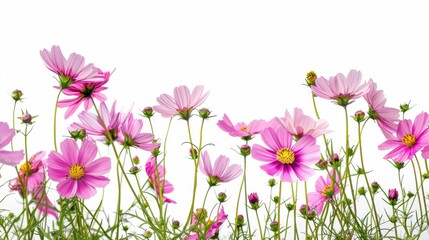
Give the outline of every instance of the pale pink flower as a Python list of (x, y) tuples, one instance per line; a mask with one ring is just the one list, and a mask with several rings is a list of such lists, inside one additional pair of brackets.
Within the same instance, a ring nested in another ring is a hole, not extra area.
[(204, 86), (196, 86), (191, 94), (187, 86), (179, 86), (174, 88), (174, 97), (167, 94), (163, 94), (157, 98), (157, 102), (161, 105), (154, 106), (153, 109), (158, 112), (164, 117), (170, 118), (177, 115), (186, 120), (187, 120), (191, 117), (192, 111), (202, 104), (208, 96), (208, 92), (203, 94)]
[(272, 126), (279, 126), (283, 127), (291, 134), (297, 139), (307, 135), (311, 136), (315, 138), (327, 133), (332, 132), (327, 129), (329, 124), (326, 120), (319, 120), (317, 121), (308, 116), (303, 113), (302, 109), (296, 107), (292, 116), (286, 109), (284, 118), (275, 118), (272, 122)]
[(39, 210), (45, 216), (48, 214), (50, 214), (56, 218), (58, 218), (58, 214), (54, 206), (48, 198), (46, 194), (44, 182), (45, 182), (45, 175), (44, 168), (46, 160), (42, 158), (47, 154), (43, 151), (40, 151), (31, 157), (27, 162), (22, 163), (20, 167), (18, 172), (19, 176), (11, 180), (10, 185), (11, 191), (18, 191), (22, 196), (24, 188), (27, 195), (32, 195), (34, 199), (34, 202)]
[[(334, 198), (334, 196), (340, 192), (338, 185), (340, 181), (339, 175), (332, 169), (329, 174), (326, 176), (326, 180), (321, 176), (317, 179), (315, 187), (317, 192), (311, 192), (307, 194), (308, 200), (308, 204), (311, 209), (316, 208), (317, 214), (321, 215), (325, 202), (330, 201)], [(331, 180), (335, 179), (335, 181)]]
[(84, 57), (75, 53), (71, 53), (67, 60), (62, 53), (60, 47), (55, 45), (51, 47), (51, 51), (44, 49), (39, 52), (47, 68), (58, 75), (61, 88), (65, 88), (69, 87), (71, 83), (83, 81), (91, 81), (93, 82), (104, 81), (104, 76), (99, 73), (97, 68), (92, 64), (85, 65)]
[(394, 108), (385, 107), (386, 100), (382, 90), (377, 90), (377, 84), (370, 79), (368, 83), (369, 83), (369, 91), (363, 97), (367, 102), (369, 106), (368, 114), (370, 118), (375, 120), (383, 133), (387, 139), (393, 139), (397, 129), (399, 120), (399, 110)]
[(410, 119), (401, 120), (398, 125), (396, 136), (392, 139), (388, 139), (377, 147), (381, 150), (393, 149), (383, 158), (388, 159), (392, 159), (396, 162), (404, 162), (413, 158), (414, 154), (416, 153), (424, 147), (429, 145), (429, 131), (428, 127), (429, 119), (429, 114), (423, 112), (415, 117), (414, 124)]
[(361, 84), (361, 71), (352, 70), (348, 73), (347, 78), (341, 73), (338, 73), (335, 77), (330, 77), (328, 80), (323, 77), (316, 78), (316, 85), (310, 87), (315, 95), (322, 98), (331, 100), (335, 100), (338, 105), (342, 106), (346, 106), (351, 103), (350, 100), (354, 100), (360, 98), (369, 91), (369, 87), (368, 83)]
[(11, 142), (15, 134), (15, 130), (9, 128), (8, 124), (4, 122), (0, 122), (0, 163), (12, 166), (15, 166), (20, 163), (24, 156), (23, 150), (17, 151), (11, 151), (3, 150), (3, 148)]
[(151, 151), (156, 148), (160, 146), (160, 143), (153, 143), (154, 137), (151, 133), (143, 133), (141, 132), (143, 125), (143, 121), (140, 119), (134, 119), (132, 113), (128, 113), (127, 116), (121, 125), (121, 133), (117, 141), (121, 143), (125, 146), (132, 147), (134, 146), (147, 151)]
[(320, 160), (320, 149), (315, 140), (312, 136), (304, 136), (301, 138), (293, 145), (292, 135), (283, 128), (279, 128), (275, 130), (272, 128), (266, 128), (261, 134), (262, 140), (267, 146), (267, 148), (257, 144), (254, 144), (252, 148), (252, 158), (265, 162), (261, 167), (266, 173), (272, 176), (280, 175), (280, 180), (288, 182), (293, 182), (297, 179), (302, 181), (306, 180), (315, 173), (311, 167)]
[(91, 98), (96, 99), (103, 103), (107, 98), (102, 92), (108, 88), (104, 86), (107, 83), (110, 77), (110, 72), (106, 72), (104, 73), (99, 70), (101, 74), (105, 75), (105, 80), (100, 82), (77, 82), (72, 84), (67, 88), (62, 91), (62, 93), (68, 96), (73, 96), (73, 98), (61, 100), (58, 103), (58, 107), (63, 108), (68, 107), (65, 113), (65, 119), (69, 118), (79, 107), (83, 102), (85, 111), (87, 111), (94, 105)]
[(156, 167), (156, 162), (155, 158), (152, 154), (146, 163), (145, 169), (148, 176), (148, 180), (150, 185), (152, 189), (154, 189), (158, 197), (162, 195), (164, 203), (176, 203), (175, 201), (167, 197), (164, 195), (173, 192), (174, 188), (172, 184), (169, 181), (165, 180), (165, 171), (164, 167), (159, 165), (160, 166)]
[(239, 164), (235, 164), (229, 165), (230, 159), (224, 155), (220, 155), (216, 160), (213, 166), (212, 165), (209, 154), (205, 151), (202, 156), (202, 161), (200, 161), (199, 167), (202, 173), (204, 173), (208, 178), (208, 183), (212, 186), (216, 186), (219, 182), (221, 183), (228, 182), (236, 178), (242, 174), (242, 169)]
[(224, 114), (223, 119), (218, 121), (217, 125), (231, 136), (236, 137), (240, 137), (249, 140), (255, 135), (260, 133), (261, 132), (266, 128), (267, 124), (265, 120), (254, 120), (247, 124), (243, 122), (240, 122), (234, 125), (230, 120), (226, 114)]
[(51, 152), (48, 157), (48, 176), (54, 181), (59, 182), (57, 186), (57, 190), (60, 195), (65, 198), (70, 198), (76, 196), (84, 199), (88, 199), (96, 194), (96, 188), (101, 188), (106, 186), (110, 181), (107, 177), (103, 176), (109, 172), (111, 168), (110, 158), (104, 157), (94, 160), (97, 154), (97, 147), (95, 143), (91, 141), (83, 141), (80, 149), (75, 141), (70, 139), (65, 139), (60, 145), (62, 154), (56, 151)]
[[(85, 130), (86, 134), (97, 137), (96, 140), (102, 141), (106, 141), (106, 143), (110, 143), (109, 139), (107, 138), (108, 130), (111, 135), (114, 142), (120, 134), (121, 114), (116, 112), (116, 100), (112, 106), (111, 110), (109, 111), (105, 103), (103, 101), (100, 105), (100, 113), (102, 120), (96, 114), (84, 111), (79, 114), (78, 117), (82, 123), (73, 123), (69, 130), (78, 130), (82, 129)], [(103, 125), (103, 121), (107, 128), (107, 132)]]

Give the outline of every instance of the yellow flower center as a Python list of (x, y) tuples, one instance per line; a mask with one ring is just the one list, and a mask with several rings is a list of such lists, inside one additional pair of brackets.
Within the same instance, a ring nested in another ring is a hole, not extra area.
[(85, 174), (84, 169), (85, 168), (77, 164), (73, 164), (69, 169), (69, 176), (74, 179), (77, 180), (81, 179), (84, 175)]
[(276, 156), (277, 154), (277, 160), (282, 163), (285, 164), (292, 164), (294, 162), (295, 158), (294, 152), (292, 151), (288, 148), (283, 148), (279, 150), (278, 149)]
[(31, 169), (32, 165), (28, 162), (25, 162), (27, 163), (23, 163), (20, 167), (20, 169), (23, 173), (24, 172), (28, 174), (31, 174)]
[(333, 196), (334, 192), (333, 186), (332, 185), (328, 185), (324, 187), (322, 191), (322, 195), (326, 198), (331, 198)]
[(247, 126), (242, 126), (240, 129), (243, 131), (247, 131)]
[(411, 134), (407, 134), (403, 137), (402, 142), (403, 144), (410, 148), (414, 146), (416, 142), (416, 137)]

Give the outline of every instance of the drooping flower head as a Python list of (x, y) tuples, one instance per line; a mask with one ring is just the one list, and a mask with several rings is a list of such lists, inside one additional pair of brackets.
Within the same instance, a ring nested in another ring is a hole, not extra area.
[(85, 111), (87, 111), (94, 105), (91, 98), (99, 100), (100, 102), (104, 102), (107, 98), (102, 92), (108, 88), (104, 86), (107, 83), (110, 77), (110, 72), (104, 72), (104, 73), (99, 70), (99, 73), (105, 77), (104, 81), (96, 82), (77, 82), (72, 84), (67, 88), (62, 91), (65, 95), (69, 96), (73, 96), (73, 98), (61, 100), (58, 103), (58, 107), (63, 108), (68, 107), (65, 113), (65, 119), (69, 118), (79, 107), (83, 102)]
[(296, 140), (304, 136), (308, 135), (316, 138), (324, 134), (331, 132), (331, 131), (327, 129), (329, 125), (327, 121), (323, 120), (319, 120), (317, 121), (308, 116), (303, 113), (302, 109), (296, 107), (292, 116), (286, 109), (284, 118), (274, 118), (271, 124), (275, 128), (278, 126), (284, 127), (289, 133), (293, 135)]
[(46, 160), (43, 157), (47, 154), (43, 151), (40, 151), (31, 157), (28, 161), (21, 164), (18, 172), (19, 176), (15, 178), (10, 181), (10, 187), (11, 191), (18, 191), (22, 195), (25, 189), (27, 195), (32, 195), (34, 202), (37, 206), (38, 209), (45, 217), (48, 213), (58, 219), (58, 214), (54, 207), (52, 203), (48, 198), (45, 189), (44, 180), (45, 182), (45, 175), (44, 168), (46, 164)]
[(369, 91), (363, 97), (367, 102), (369, 106), (368, 114), (370, 118), (375, 120), (383, 133), (387, 139), (393, 139), (397, 129), (399, 120), (399, 110), (394, 108), (385, 107), (386, 100), (382, 90), (377, 90), (377, 85), (370, 78), (369, 82)]
[(75, 53), (71, 53), (67, 60), (62, 53), (60, 47), (56, 45), (52, 46), (51, 51), (44, 49), (39, 52), (47, 68), (58, 75), (59, 79), (60, 88), (63, 89), (68, 88), (72, 83), (84, 81), (88, 82), (95, 82), (104, 81), (104, 77), (93, 64), (89, 64), (85, 65), (84, 57)]
[(97, 147), (95, 143), (91, 141), (83, 141), (80, 149), (73, 139), (66, 139), (60, 144), (61, 152), (53, 151), (48, 155), (48, 176), (54, 181), (58, 182), (57, 190), (60, 195), (65, 198), (70, 198), (76, 196), (84, 199), (88, 199), (96, 194), (96, 188), (101, 188), (106, 186), (110, 181), (107, 177), (103, 176), (109, 172), (111, 168), (111, 163), (110, 158), (106, 157), (95, 159), (97, 152)]
[(151, 133), (143, 133), (141, 132), (143, 125), (143, 121), (140, 119), (134, 119), (132, 113), (128, 113), (121, 125), (121, 132), (117, 141), (121, 143), (125, 146), (132, 147), (137, 147), (147, 151), (151, 151), (156, 148), (160, 146), (160, 143), (153, 143), (154, 137)]
[(208, 181), (209, 185), (214, 186), (219, 183), (228, 182), (236, 178), (241, 175), (242, 171), (243, 171), (239, 164), (235, 164), (229, 165), (230, 159), (224, 155), (220, 155), (216, 160), (212, 168), (212, 165), (209, 154), (205, 151), (202, 156), (202, 161), (200, 161), (199, 167), (202, 173), (203, 173), (208, 177)]
[(334, 196), (340, 192), (338, 185), (340, 181), (339, 175), (332, 169), (329, 174), (326, 176), (326, 180), (321, 176), (317, 179), (315, 187), (317, 192), (311, 192), (307, 194), (308, 200), (308, 204), (312, 210), (314, 207), (320, 216), (325, 202), (332, 200)]
[(157, 102), (161, 105), (154, 106), (153, 109), (158, 112), (164, 117), (170, 118), (174, 116), (179, 115), (182, 119), (187, 120), (191, 117), (192, 111), (202, 104), (208, 96), (208, 92), (203, 93), (204, 87), (202, 86), (196, 86), (191, 94), (187, 86), (179, 86), (174, 88), (174, 97), (167, 94), (163, 94), (157, 98)]
[(322, 98), (336, 101), (337, 104), (344, 107), (351, 103), (356, 99), (361, 97), (369, 91), (369, 87), (368, 83), (361, 84), (361, 71), (351, 70), (346, 77), (341, 73), (339, 73), (335, 76), (329, 78), (329, 81), (323, 77), (318, 77), (316, 80), (316, 85), (310, 87), (315, 95)]
[(392, 159), (396, 162), (402, 163), (408, 160), (412, 159), (415, 153), (416, 153), (424, 147), (429, 145), (429, 131), (428, 127), (429, 119), (429, 114), (423, 112), (415, 117), (414, 123), (408, 119), (402, 120), (399, 122), (396, 134), (393, 139), (388, 139), (377, 147), (381, 150), (393, 149), (383, 158), (388, 159)]
[(15, 130), (10, 128), (9, 128), (8, 124), (4, 122), (0, 122), (0, 163), (12, 166), (15, 166), (20, 163), (24, 156), (23, 150), (17, 151), (11, 151), (3, 150), (3, 148), (11, 142), (15, 134)]
[(230, 120), (226, 114), (224, 114), (223, 119), (218, 121), (217, 125), (231, 136), (236, 137), (240, 137), (244, 139), (244, 140), (248, 140), (252, 139), (253, 136), (260, 133), (266, 128), (267, 124), (265, 120), (254, 120), (247, 124), (243, 122), (240, 122), (234, 125)]
[(164, 195), (173, 192), (174, 188), (172, 184), (169, 181), (165, 180), (165, 171), (164, 167), (160, 165), (156, 168), (157, 164), (156, 163), (155, 156), (151, 155), (146, 163), (145, 169), (149, 179), (148, 180), (152, 189), (154, 189), (158, 197), (162, 195), (164, 203), (176, 203), (175, 201), (167, 197)]
[[(117, 139), (120, 133), (121, 115), (120, 113), (116, 112), (116, 100), (112, 106), (111, 110), (109, 111), (105, 103), (103, 101), (100, 105), (100, 113), (102, 120), (96, 114), (84, 111), (79, 114), (78, 117), (82, 123), (72, 123), (70, 131), (84, 129), (86, 134), (97, 137), (97, 140), (102, 141), (106, 141), (107, 145), (111, 143), (109, 137), (108, 139), (108, 134), (110, 134), (114, 142)], [(103, 125), (103, 121), (107, 128), (107, 132)]]
[(263, 142), (268, 146), (264, 147), (258, 144), (254, 144), (252, 148), (252, 158), (265, 162), (261, 167), (266, 173), (272, 176), (280, 175), (280, 180), (288, 182), (293, 182), (297, 179), (302, 181), (314, 174), (314, 170), (311, 168), (320, 158), (320, 149), (315, 140), (312, 136), (304, 136), (297, 141), (294, 145), (292, 145), (293, 139), (292, 135), (283, 128), (279, 128), (275, 130), (272, 128), (266, 128), (261, 134)]

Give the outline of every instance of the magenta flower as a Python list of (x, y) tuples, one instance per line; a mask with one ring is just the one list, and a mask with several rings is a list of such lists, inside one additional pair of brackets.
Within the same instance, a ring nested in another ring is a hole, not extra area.
[(429, 144), (429, 131), (428, 127), (429, 119), (429, 115), (423, 112), (416, 116), (414, 123), (409, 119), (403, 120), (399, 122), (396, 135), (393, 139), (389, 139), (377, 147), (381, 150), (393, 149), (383, 158), (388, 159), (392, 159), (396, 162), (404, 162), (411, 159), (414, 155), (417, 152)]
[(134, 119), (132, 113), (128, 113), (127, 117), (125, 119), (121, 125), (121, 133), (117, 141), (120, 142), (125, 146), (131, 147), (135, 146), (139, 148), (147, 151), (151, 151), (156, 148), (160, 146), (160, 143), (153, 143), (154, 137), (151, 133), (141, 133), (143, 125), (143, 121), (140, 119)]
[(234, 125), (232, 123), (226, 114), (224, 114), (223, 119), (218, 121), (217, 125), (231, 136), (236, 137), (240, 137), (246, 140), (250, 140), (253, 136), (254, 135), (258, 134), (264, 130), (266, 128), (267, 124), (265, 120), (254, 120), (247, 124), (243, 122), (238, 123)]
[(182, 119), (188, 120), (191, 116), (192, 111), (202, 104), (208, 96), (208, 92), (203, 95), (204, 86), (196, 86), (191, 94), (187, 86), (179, 86), (174, 89), (174, 97), (167, 94), (163, 94), (157, 98), (157, 102), (161, 105), (154, 106), (153, 109), (158, 112), (164, 117), (170, 118), (178, 114)]
[(105, 78), (105, 80), (100, 82), (77, 82), (72, 84), (67, 88), (63, 90), (63, 93), (68, 96), (74, 96), (74, 98), (61, 100), (58, 103), (58, 107), (63, 108), (68, 107), (65, 113), (65, 119), (69, 118), (79, 107), (83, 102), (85, 111), (88, 111), (93, 105), (92, 98), (98, 99), (100, 102), (104, 102), (108, 98), (104, 94), (100, 93), (108, 88), (103, 85), (107, 83), (110, 77), (110, 72), (106, 72), (104, 73), (99, 70), (100, 74), (102, 74)]
[(398, 192), (395, 188), (393, 189), (389, 189), (388, 192), (388, 199), (391, 205), (396, 205), (396, 204), (398, 200), (398, 196), (399, 196)]
[(240, 176), (243, 170), (238, 164), (229, 165), (230, 159), (224, 155), (220, 155), (216, 160), (213, 167), (212, 166), (209, 155), (206, 150), (202, 156), (202, 161), (200, 161), (199, 167), (202, 173), (204, 173), (208, 178), (208, 182), (210, 186), (215, 186), (219, 183), (228, 182)]
[(303, 136), (309, 135), (315, 138), (327, 133), (332, 132), (327, 129), (329, 125), (327, 121), (323, 120), (317, 121), (306, 115), (304, 115), (302, 109), (298, 108), (294, 108), (294, 113), (292, 116), (286, 109), (284, 118), (274, 118), (272, 125), (276, 126), (282, 126), (291, 134), (297, 139), (301, 138)]
[(272, 176), (280, 175), (281, 181), (294, 182), (297, 178), (300, 180), (305, 180), (309, 177), (314, 174), (314, 170), (310, 167), (320, 160), (320, 149), (315, 140), (312, 136), (304, 136), (297, 141), (293, 146), (292, 143), (292, 135), (283, 128), (279, 128), (275, 130), (271, 128), (266, 128), (261, 134), (263, 142), (269, 147), (267, 148), (257, 144), (254, 144), (252, 148), (252, 158), (265, 162), (267, 163), (260, 167), (268, 174)]
[(47, 197), (44, 184), (45, 180), (45, 175), (44, 170), (45, 160), (43, 159), (46, 154), (44, 151), (40, 151), (31, 157), (29, 161), (26, 163), (21, 164), (18, 172), (19, 176), (11, 180), (10, 185), (11, 191), (18, 191), (22, 196), (24, 188), (27, 194), (33, 195), (34, 201), (38, 208), (41, 213), (45, 216), (48, 214), (50, 214), (56, 218), (58, 218), (58, 214), (50, 200)]
[(24, 154), (22, 150), (18, 151), (10, 151), (5, 150), (1, 149), (3, 148), (11, 142), (15, 134), (15, 130), (9, 128), (8, 124), (4, 122), (0, 122), (0, 163), (12, 166), (15, 166), (20, 163), (23, 158), (24, 158)]
[[(113, 141), (117, 139), (120, 133), (121, 114), (116, 112), (116, 102), (114, 102), (110, 111), (107, 109), (106, 105), (103, 101), (100, 105), (100, 114), (103, 121), (103, 123), (100, 118), (96, 114), (84, 111), (79, 114), (78, 117), (82, 123), (72, 123), (70, 130), (79, 130), (83, 129), (89, 135), (96, 136), (98, 141), (105, 141), (110, 144), (110, 142), (106, 134), (110, 133)], [(107, 128), (109, 132), (108, 133), (102, 124), (104, 123)]]
[(342, 106), (346, 106), (351, 103), (350, 100), (354, 100), (361, 97), (369, 91), (369, 87), (368, 83), (361, 84), (361, 71), (352, 70), (348, 73), (347, 78), (341, 73), (338, 73), (335, 77), (330, 77), (328, 80), (323, 77), (316, 78), (316, 85), (310, 87), (315, 95), (322, 98), (331, 100), (335, 100), (338, 105)]
[(369, 92), (363, 96), (367, 102), (369, 106), (368, 114), (370, 118), (375, 120), (383, 133), (387, 139), (394, 139), (394, 135), (397, 129), (399, 120), (399, 110), (394, 108), (385, 107), (386, 100), (382, 90), (377, 90), (377, 85), (370, 78), (369, 82)]
[[(339, 193), (340, 191), (338, 187), (339, 181), (340, 183), (339, 175), (335, 173), (332, 169), (329, 174), (326, 176), (326, 180), (321, 176), (317, 179), (315, 187), (317, 192), (311, 192), (307, 194), (308, 200), (308, 204), (311, 209), (316, 208), (317, 214), (321, 215), (324, 204), (328, 201), (331, 201), (335, 195)], [(335, 179), (335, 181), (331, 180)]]
[(51, 152), (48, 157), (48, 176), (54, 181), (58, 181), (57, 190), (60, 195), (65, 198), (70, 198), (76, 196), (84, 199), (88, 199), (96, 194), (96, 188), (106, 187), (110, 180), (103, 175), (109, 172), (111, 168), (110, 158), (104, 157), (94, 160), (97, 153), (97, 147), (95, 143), (90, 141), (83, 141), (80, 149), (75, 141), (70, 139), (65, 139), (60, 145), (62, 154), (56, 151)]
[(104, 81), (104, 76), (98, 72), (98, 70), (93, 64), (89, 64), (85, 65), (84, 57), (78, 54), (74, 53), (70, 54), (69, 58), (65, 60), (65, 58), (61, 51), (60, 47), (53, 45), (50, 52), (46, 49), (41, 50), (40, 54), (47, 68), (51, 71), (55, 73), (59, 76), (60, 87), (63, 89), (68, 88), (72, 83), (77, 82), (85, 81), (94, 82)]
[(154, 189), (158, 197), (162, 195), (164, 203), (176, 203), (175, 201), (168, 198), (164, 195), (173, 192), (174, 188), (172, 184), (166, 180), (165, 179), (165, 171), (164, 167), (159, 165), (156, 169), (156, 162), (155, 158), (152, 154), (146, 163), (145, 169), (149, 179), (148, 180), (150, 185), (152, 189)]

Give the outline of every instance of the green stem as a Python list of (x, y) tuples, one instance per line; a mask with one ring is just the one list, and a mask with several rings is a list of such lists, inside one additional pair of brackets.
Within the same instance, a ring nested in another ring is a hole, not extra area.
[[(57, 124), (56, 119), (57, 121), (57, 115), (58, 103), (60, 95), (62, 91), (62, 89), (60, 89), (57, 96), (55, 104), (54, 113), (54, 119), (53, 126), (54, 148), (56, 152), (57, 150), (57, 138), (56, 140), (57, 134)], [(94, 104), (94, 100), (91, 98), (93, 102)]]
[[(282, 189), (282, 182), (280, 179), (279, 184), (279, 194), (278, 198), (277, 213), (277, 221), (280, 226), (281, 220), (280, 218), (281, 214), (281, 205), (282, 201), (281, 199), (282, 195), (281, 197)], [(280, 240), (280, 234), (278, 234), (278, 239)]]
[[(15, 116), (17, 101), (15, 101), (14, 104), (13, 108), (12, 121), (12, 127), (16, 134), (15, 125)], [(13, 143), (13, 139), (12, 137), (11, 144), (11, 150), (14, 151)]]
[(261, 225), (259, 216), (257, 210), (258, 209), (255, 209), (255, 213), (257, 218), (258, 225), (260, 234), (260, 239), (264, 239), (263, 237)]
[(417, 172), (415, 166), (414, 161), (411, 160), (412, 165), (414, 173), (414, 177), (416, 189), (416, 194), (418, 198), (420, 213), (423, 218), (423, 212), (421, 200), (420, 195), (418, 192), (419, 192), (419, 189), (417, 177)]
[(428, 214), (427, 206), (425, 198), (426, 198), (425, 192), (424, 190), (424, 186), (423, 182), (424, 180), (420, 164), (416, 155), (414, 155), (415, 157), (419, 172), (420, 175), (421, 187), (422, 194), (424, 206), (425, 211), (425, 215), (421, 217), (425, 217), (428, 223), (427, 213)]

